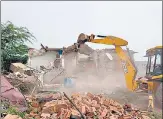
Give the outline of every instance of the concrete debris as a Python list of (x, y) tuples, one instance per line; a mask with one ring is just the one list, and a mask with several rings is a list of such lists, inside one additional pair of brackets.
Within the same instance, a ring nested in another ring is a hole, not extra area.
[(9, 73), (8, 75), (4, 75), (9, 82), (10, 83), (12, 83), (10, 84), (17, 88), (19, 88), (22, 93), (27, 93), (31, 91), (34, 87), (35, 86), (36, 78), (34, 76), (30, 76), (23, 73), (17, 72), (13, 73)]
[[(26, 110), (27, 108), (26, 102), (24, 97), (20, 91), (18, 91), (18, 89), (12, 86), (4, 76), (1, 76), (1, 98), (0, 96), (1, 101), (5, 101), (3, 102), (8, 103), (11, 105), (13, 105), (17, 107), (22, 111)], [(6, 108), (5, 106), (4, 108)]]
[(39, 50), (31, 48), (28, 52), (28, 56), (31, 58), (33, 57), (42, 56), (46, 51), (42, 48)]
[[(36, 96), (31, 96), (27, 98), (27, 99), (30, 104), (29, 112), (30, 113), (26, 114), (25, 118), (46, 119), (81, 119), (81, 115), (80, 112), (81, 112), (85, 119), (133, 119), (150, 119), (144, 111), (141, 111), (137, 109), (132, 108), (130, 104), (123, 105), (119, 104), (119, 103), (100, 94), (101, 95), (96, 95), (89, 93), (84, 94), (76, 93), (72, 94), (70, 99), (65, 96), (58, 93), (49, 94), (45, 96), (45, 95), (40, 97)], [(76, 105), (76, 108), (72, 105)], [(79, 111), (77, 109), (78, 107)]]
[(75, 44), (73, 44), (73, 45), (66, 47), (63, 48), (63, 54), (66, 55), (69, 53), (73, 52), (77, 52), (77, 50), (80, 54), (91, 55), (91, 52), (92, 54), (94, 50), (92, 48), (85, 44), (80, 44), (80, 48), (77, 48), (79, 47)]
[(15, 73), (18, 72), (26, 74), (26, 73), (30, 75), (31, 75), (30, 72), (32, 70), (23, 64), (21, 63), (11, 63), (10, 68), (11, 71)]
[(22, 118), (16, 115), (14, 115), (8, 114), (7, 117), (6, 115), (4, 119), (22, 119)]

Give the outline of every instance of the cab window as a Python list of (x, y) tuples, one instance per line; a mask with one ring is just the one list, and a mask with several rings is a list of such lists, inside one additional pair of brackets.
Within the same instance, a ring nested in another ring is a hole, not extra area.
[(155, 56), (152, 56), (151, 59), (150, 72), (153, 72), (154, 68)]
[(156, 65), (161, 65), (161, 55), (159, 54), (158, 53), (156, 61)]
[(154, 75), (161, 75), (162, 74), (162, 70), (161, 59), (161, 55), (159, 54), (157, 54), (157, 57), (154, 71), (153, 72)]

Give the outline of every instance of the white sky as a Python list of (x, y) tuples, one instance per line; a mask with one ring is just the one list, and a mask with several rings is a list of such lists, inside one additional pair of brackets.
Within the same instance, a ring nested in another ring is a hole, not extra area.
[[(129, 48), (140, 53), (135, 55), (135, 60), (145, 60), (143, 57), (147, 49), (154, 46), (162, 44), (162, 1), (148, 1), (144, 2), (140, 1), (131, 2), (125, 1), (120, 2), (120, 1), (65, 1), (17, 1), (1, 1), (1, 22), (5, 22), (9, 20), (18, 26), (23, 26), (28, 28), (34, 35), (37, 39), (37, 42), (30, 47), (40, 48), (40, 43), (41, 43), (50, 47), (61, 47), (71, 45), (75, 42), (77, 38), (80, 33), (105, 35), (111, 35), (123, 38), (129, 42)], [(107, 48), (113, 48), (113, 46), (109, 46), (96, 44), (88, 44), (93, 48), (100, 48), (98, 49)]]

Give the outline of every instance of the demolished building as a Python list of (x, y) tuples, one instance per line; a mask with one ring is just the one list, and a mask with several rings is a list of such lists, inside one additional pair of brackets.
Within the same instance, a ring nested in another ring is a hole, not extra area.
[[(66, 53), (63, 53), (62, 59), (65, 59), (61, 62), (63, 62), (65, 71), (66, 69), (66, 74), (62, 75), (58, 77), (58, 82), (63, 82), (64, 77), (71, 77), (80, 76), (84, 77), (84, 75), (97, 75), (102, 78), (104, 78), (108, 75), (112, 73), (114, 71), (119, 72), (123, 72), (120, 64), (119, 57), (118, 59), (116, 52), (115, 54), (115, 49), (107, 49), (95, 50), (89, 47), (88, 45), (84, 44), (83, 44), (79, 50), (78, 52), (74, 51), (72, 47), (73, 46), (66, 48), (49, 48), (42, 45), (41, 44), (42, 48), (39, 50), (33, 50), (33, 55), (30, 55), (30, 63), (28, 62), (29, 65), (34, 68), (38, 69), (43, 65), (46, 67), (50, 67), (55, 65), (54, 60), (55, 62), (57, 58), (61, 58), (58, 55), (58, 51), (61, 50), (66, 51)], [(46, 81), (50, 79), (53, 79), (57, 73), (53, 73), (57, 71), (53, 70), (52, 71), (47, 73), (44, 77)], [(137, 53), (131, 50), (130, 49), (130, 54), (132, 59), (134, 59), (134, 54)], [(106, 53), (110, 53), (113, 58), (113, 60), (111, 60), (107, 57)], [(127, 53), (127, 50), (124, 51)]]

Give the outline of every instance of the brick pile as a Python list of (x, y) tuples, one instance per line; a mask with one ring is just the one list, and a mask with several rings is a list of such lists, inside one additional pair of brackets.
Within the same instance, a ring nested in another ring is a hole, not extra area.
[(40, 97), (32, 97), (28, 99), (30, 103), (30, 108), (29, 113), (25, 115), (27, 116), (24, 118), (31, 119), (33, 118), (38, 119), (81, 119), (81, 114), (83, 115), (85, 119), (150, 119), (147, 115), (147, 113), (131, 107), (131, 105), (122, 105), (115, 101), (107, 98), (102, 95), (94, 95), (90, 93), (85, 94), (81, 94), (75, 93), (77, 94), (72, 94), (70, 99), (76, 106), (80, 111), (80, 112), (75, 108), (65, 96), (62, 96), (58, 94), (48, 95)]

